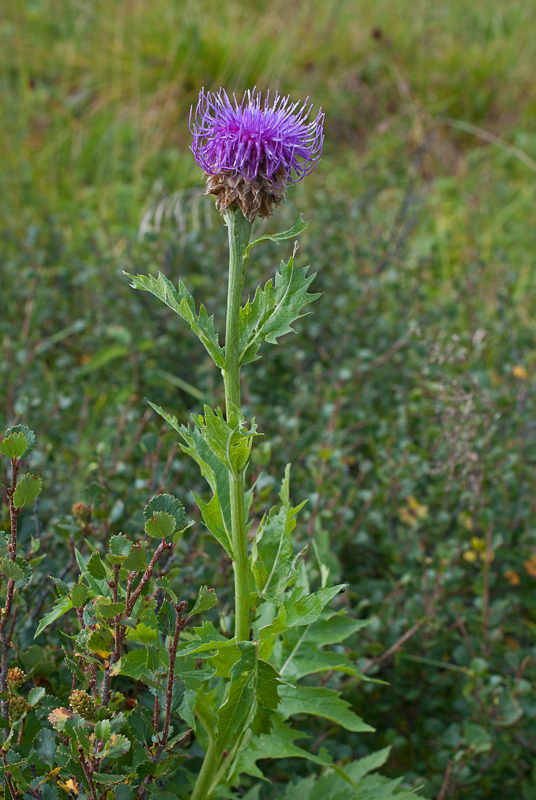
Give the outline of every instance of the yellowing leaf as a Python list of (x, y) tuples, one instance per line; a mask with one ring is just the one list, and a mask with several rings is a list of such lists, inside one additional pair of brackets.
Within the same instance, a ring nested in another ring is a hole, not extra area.
[(484, 541), (482, 538), (476, 537), (472, 537), (470, 541), (471, 545), (471, 547), (475, 550), (479, 552), (483, 552), (484, 551), (486, 546)]
[(68, 779), (65, 783), (58, 781), (58, 786), (68, 792), (71, 792), (78, 796), (80, 792), (79, 784), (73, 779)]
[(473, 550), (468, 550), (463, 553), (463, 558), (470, 563), (474, 563), (477, 560), (478, 556), (477, 552)]
[(536, 577), (536, 554), (533, 554), (530, 559), (523, 562), (523, 565), (528, 574), (532, 576), (532, 577)]
[(518, 573), (514, 569), (510, 569), (505, 571), (505, 576), (508, 581), (512, 586), (516, 586), (520, 584), (521, 579)]
[(417, 518), (410, 513), (406, 508), (402, 507), (397, 509), (400, 520), (404, 523), (411, 526), (415, 525), (417, 522)]
[(471, 533), (474, 529), (474, 524), (472, 518), (467, 512), (463, 512), (458, 515), (458, 520), (465, 529)]
[(74, 715), (67, 709), (63, 707), (61, 707), (54, 710), (49, 714), (48, 719), (52, 726), (57, 730), (62, 731), (64, 727), (66, 721)]
[(410, 508), (413, 513), (420, 519), (424, 520), (428, 515), (429, 506), (422, 504), (413, 496), (408, 496), (407, 500)]
[(521, 365), (517, 365), (513, 367), (512, 371), (515, 377), (521, 380), (525, 380), (528, 378), (528, 374), (526, 369)]

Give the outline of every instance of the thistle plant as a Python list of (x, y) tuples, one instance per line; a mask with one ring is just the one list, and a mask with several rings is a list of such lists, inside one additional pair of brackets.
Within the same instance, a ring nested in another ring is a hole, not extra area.
[[(329, 585), (329, 568), (320, 562), (320, 586), (311, 587), (306, 547), (299, 552), (291, 539), (303, 504), (291, 504), (289, 465), (281, 478), (280, 503), (266, 513), (252, 536), (249, 514), (255, 489), (246, 472), (258, 430), (254, 420), (246, 420), (241, 405), (241, 369), (260, 357), (262, 343), (277, 344), (318, 295), (308, 291), (314, 277), (295, 265), (297, 244), (279, 272), (243, 304), (244, 277), (252, 249), (268, 240), (278, 243), (294, 239), (308, 226), (301, 215), (290, 231), (251, 237), (255, 218), (269, 218), (284, 199), (287, 186), (309, 175), (321, 159), (324, 114), (309, 121), (311, 108), (276, 95), (272, 104), (254, 92), (247, 92), (240, 103), (222, 90), (216, 95), (203, 91), (190, 121), (195, 161), (206, 173), (208, 194), (214, 194), (229, 236), (227, 313), (223, 346), (204, 304), (198, 307), (182, 281), (175, 287), (165, 275), (130, 276), (133, 288), (150, 292), (180, 316), (191, 328), (222, 373), (225, 409), (206, 407), (185, 426), (172, 413), (150, 403), (178, 434), (183, 451), (197, 463), (210, 491), (210, 498), (195, 497), (204, 525), (233, 563), (235, 623), (216, 625), (218, 599), (212, 587), (202, 585), (193, 604), (181, 596), (173, 560), (189, 527), (183, 502), (172, 494), (156, 494), (144, 508), (144, 535), (131, 539), (119, 532), (104, 545), (98, 539), (91, 503), (75, 503), (71, 518), (81, 546), (70, 543), (79, 573), (73, 582), (55, 578), (58, 596), (51, 610), (39, 621), (36, 638), (65, 615), (70, 621), (56, 681), (26, 691), (39, 672), (26, 676), (24, 655), (10, 651), (11, 617), (15, 594), (31, 577), (31, 565), (17, 554), (17, 519), (23, 505), (34, 500), (41, 488), (40, 479), (30, 474), (18, 479), (20, 463), (36, 438), (22, 426), (6, 431), (0, 450), (11, 462), (11, 484), (6, 486), (11, 526), (0, 568), (6, 579), (0, 625), (0, 723), (5, 730), (0, 773), (4, 798), (119, 800), (239, 798), (249, 786), (248, 798), (259, 798), (260, 759), (303, 758), (324, 769), (295, 786), (302, 800), (370, 798), (386, 800), (400, 796), (399, 783), (372, 774), (387, 758), (388, 748), (367, 758), (343, 763), (323, 749), (313, 752), (294, 743), (308, 736), (292, 725), (295, 715), (312, 715), (358, 734), (373, 730), (351, 709), (338, 690), (339, 679), (366, 680), (343, 643), (368, 623), (348, 615), (342, 585)], [(207, 612), (212, 616), (196, 626), (191, 622)], [(284, 798), (293, 797), (294, 785), (288, 787)], [(314, 678), (323, 673), (322, 686)]]

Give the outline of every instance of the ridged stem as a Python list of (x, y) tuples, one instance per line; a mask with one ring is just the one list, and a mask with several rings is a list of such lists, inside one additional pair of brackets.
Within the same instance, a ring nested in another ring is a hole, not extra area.
[[(225, 220), (228, 228), (229, 248), (229, 271), (225, 349), (225, 367), (222, 371), (224, 381), (227, 422), (233, 426), (238, 424), (238, 413), (240, 409), (240, 363), (239, 340), (239, 319), (247, 251), (252, 225), (243, 215), (240, 209), (230, 208), (225, 214)], [(235, 634), (238, 640), (250, 640), (250, 587), (247, 542), (247, 526), (245, 502), (245, 469), (235, 472), (229, 472), (230, 482), (231, 538), (232, 543), (235, 590)]]

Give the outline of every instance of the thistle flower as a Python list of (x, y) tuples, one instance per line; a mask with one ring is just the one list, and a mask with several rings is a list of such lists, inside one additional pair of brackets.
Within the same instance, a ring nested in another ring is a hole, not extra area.
[(221, 211), (237, 205), (251, 221), (257, 216), (266, 217), (285, 199), (285, 186), (299, 181), (312, 172), (320, 159), (323, 142), (323, 128), (324, 114), (320, 111), (313, 121), (307, 122), (312, 107), (298, 102), (290, 104), (289, 97), (281, 97), (277, 92), (270, 106), (269, 95), (261, 103), (261, 93), (246, 91), (240, 104), (233, 94), (234, 106), (223, 88), (215, 95), (202, 89), (194, 115), (190, 113), (190, 130), (193, 135), (192, 151), (198, 164), (207, 176), (207, 193), (217, 195), (217, 205)]

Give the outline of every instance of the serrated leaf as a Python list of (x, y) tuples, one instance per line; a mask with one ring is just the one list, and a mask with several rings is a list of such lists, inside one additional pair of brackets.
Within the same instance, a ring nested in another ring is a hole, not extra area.
[(62, 597), (56, 604), (51, 611), (46, 614), (40, 622), (35, 633), (34, 639), (48, 627), (53, 622), (61, 617), (73, 607), (72, 600), (68, 597)]
[(88, 685), (87, 679), (84, 673), (80, 668), (69, 656), (66, 651), (64, 647), (62, 647), (63, 653), (63, 662), (65, 665), (78, 679), (80, 681), (86, 685)]
[(203, 516), (204, 523), (228, 554), (232, 557), (231, 536), (231, 521), (229, 483), (229, 474), (226, 468), (210, 449), (197, 428), (191, 430), (189, 426), (180, 425), (176, 417), (166, 412), (159, 406), (149, 402), (150, 406), (167, 422), (177, 431), (186, 444), (181, 444), (181, 449), (193, 459), (199, 466), (202, 474), (211, 488), (213, 495), (211, 502), (207, 504), (194, 494), (196, 500)]
[(46, 690), (42, 687), (35, 687), (30, 690), (28, 697), (28, 702), (31, 707), (35, 706), (42, 698), (46, 694)]
[(236, 425), (230, 425), (225, 419), (221, 409), (212, 410), (209, 406), (204, 405), (204, 415), (193, 415), (194, 421), (210, 450), (229, 471), (237, 473), (244, 469), (249, 459), (253, 437), (257, 435), (257, 427), (252, 420), (250, 431), (246, 427), (245, 420), (238, 409), (236, 409), (238, 421)]
[(349, 764), (345, 766), (345, 771), (351, 776), (354, 781), (358, 782), (367, 774), (379, 768), (385, 764), (392, 748), (389, 746)]
[(125, 780), (125, 775), (113, 775), (104, 773), (92, 772), (92, 778), (95, 783), (102, 785), (110, 785), (110, 786), (119, 784)]
[(146, 562), (145, 555), (146, 543), (138, 543), (133, 546), (131, 551), (127, 558), (123, 563), (123, 568), (132, 572), (140, 572), (146, 570)]
[(20, 589), (27, 585), (30, 581), (33, 573), (30, 565), (19, 556), (17, 556), (15, 563), (22, 572), (23, 576), (15, 581), (15, 589)]
[(246, 250), (246, 256), (248, 256), (252, 248), (260, 243), (268, 240), (276, 243), (296, 237), (308, 227), (309, 223), (305, 221), (303, 214), (300, 214), (293, 227), (286, 231), (274, 234), (266, 234), (259, 237), (249, 244)]
[(293, 255), (286, 264), (282, 261), (280, 267), (281, 272), (276, 274), (275, 281), (269, 280), (263, 288), (259, 287), (256, 292), (252, 303), (248, 302), (240, 311), (240, 330), (239, 339), (240, 363), (244, 365), (256, 360), (262, 340), (277, 345), (277, 339), (286, 334), (293, 332), (292, 323), (303, 316), (300, 312), (305, 306), (319, 298), (320, 294), (308, 294), (308, 289), (316, 274), (307, 276), (308, 267), (301, 269), (295, 269), (294, 264), (295, 247)]
[(155, 582), (158, 588), (162, 589), (171, 599), (174, 604), (178, 604), (178, 599), (176, 593), (172, 589), (168, 578), (164, 577), (160, 578), (157, 578)]
[(0, 562), (0, 569), (4, 575), (8, 578), (12, 580), (17, 581), (21, 580), (24, 576), (24, 572), (21, 568), (17, 563), (12, 561), (8, 558), (2, 558)]
[(259, 659), (256, 644), (249, 642), (242, 642), (237, 645), (242, 654), (240, 659), (233, 666), (230, 672), (231, 679), (226, 700), (218, 712), (218, 731), (216, 743), (216, 753), (221, 754), (238, 732), (244, 730), (249, 718), (257, 731), (269, 731), (271, 723), (271, 712), (278, 706), (279, 700), (278, 691), (279, 677), (273, 666)]
[(308, 625), (316, 621), (320, 616), (323, 609), (341, 590), (345, 588), (346, 584), (341, 584), (334, 587), (321, 589), (311, 594), (307, 594), (303, 587), (298, 586), (293, 589), (291, 595), (285, 601), (284, 605), (287, 613), (286, 622), (287, 627), (291, 627)]
[(177, 651), (177, 655), (185, 655), (212, 650), (216, 650), (221, 647), (225, 647), (232, 646), (236, 641), (228, 639), (216, 631), (213, 624), (209, 622), (204, 622), (202, 626), (194, 628), (197, 637), (188, 642), (180, 642)]
[(146, 670), (147, 653), (145, 649), (135, 649), (137, 650), (132, 650), (122, 657), (118, 663), (112, 668), (112, 672), (115, 676), (121, 674), (132, 678), (135, 680), (139, 680), (141, 676)]
[(176, 524), (175, 519), (172, 515), (162, 511), (156, 511), (150, 520), (149, 518), (145, 524), (145, 531), (147, 535), (153, 538), (164, 538), (172, 536), (176, 529)]
[(134, 800), (134, 794), (135, 790), (130, 786), (125, 784), (118, 786), (116, 786), (115, 791), (116, 800)]
[(179, 678), (175, 678), (173, 685), (172, 693), (171, 710), (176, 711), (181, 705), (183, 701), (185, 692), (185, 683)]
[(146, 520), (150, 520), (153, 516), (155, 512), (164, 512), (174, 517), (177, 528), (181, 528), (185, 522), (185, 510), (183, 504), (175, 497), (169, 494), (161, 494), (154, 497), (144, 508), (144, 515)]
[(177, 613), (173, 604), (168, 600), (164, 600), (157, 615), (157, 622), (158, 630), (165, 636), (173, 636), (177, 617)]
[(129, 555), (134, 544), (123, 535), (119, 534), (112, 537), (109, 542), (109, 549), (111, 554), (117, 558), (126, 559)]
[(60, 596), (67, 596), (71, 594), (71, 590), (67, 583), (62, 580), (58, 578), (53, 578), (56, 584), (57, 589)]
[(286, 725), (279, 723), (273, 733), (268, 735), (264, 734), (253, 738), (246, 749), (242, 751), (237, 767), (229, 783), (233, 784), (237, 782), (239, 776), (243, 773), (263, 779), (264, 775), (256, 765), (257, 760), (268, 758), (278, 761), (284, 758), (303, 758), (322, 766), (331, 768), (357, 791), (357, 784), (341, 768), (334, 764), (329, 754), (324, 748), (317, 753), (311, 753), (294, 744), (295, 740), (309, 738), (307, 734), (293, 729)]
[(160, 654), (160, 649), (154, 645), (148, 645), (146, 652), (147, 656), (146, 663), (146, 667), (149, 672), (152, 673), (162, 672), (162, 667), (165, 668)]
[(78, 583), (73, 585), (70, 591), (73, 605), (75, 607), (79, 607), (83, 606), (87, 599), (89, 594), (89, 591), (86, 585), (82, 583)]
[(281, 701), (278, 711), (283, 721), (296, 714), (310, 714), (328, 719), (351, 731), (358, 732), (373, 732), (374, 728), (368, 725), (352, 711), (348, 703), (340, 698), (340, 693), (333, 690), (321, 687), (284, 685), (279, 689)]
[(53, 710), (48, 716), (48, 720), (53, 727), (61, 732), (63, 731), (68, 720), (73, 717), (73, 713), (64, 707), (60, 707)]
[(258, 591), (261, 596), (277, 598), (283, 593), (286, 588), (294, 582), (297, 576), (297, 557), (292, 546), (291, 535), (296, 526), (296, 516), (305, 503), (292, 508), (289, 498), (290, 465), (287, 465), (280, 495), (283, 504), (279, 509), (275, 507), (261, 520), (255, 539), (252, 555), (252, 567)]
[(153, 733), (152, 722), (149, 715), (143, 707), (138, 706), (129, 714), (128, 721), (129, 727), (134, 738), (142, 742), (148, 741), (152, 733)]
[(91, 576), (97, 580), (103, 580), (107, 578), (108, 574), (106, 570), (105, 566), (101, 558), (97, 553), (93, 553), (89, 559), (86, 569), (90, 576)]
[(17, 432), (10, 433), (6, 432), (4, 440), (0, 440), (0, 453), (5, 456), (11, 459), (16, 458), (21, 458), (27, 447), (27, 441), (23, 433)]
[(326, 618), (322, 618), (318, 620), (309, 627), (304, 642), (311, 645), (322, 646), (341, 643), (347, 639), (353, 634), (361, 629), (370, 625), (370, 619), (356, 619), (348, 616), (345, 610), (335, 614), (330, 614)]
[(113, 648), (112, 644), (113, 640), (112, 633), (106, 628), (101, 628), (92, 632), (87, 642), (87, 647), (90, 652), (93, 652), (98, 654), (105, 658), (109, 656)]
[(187, 322), (211, 356), (218, 367), (223, 368), (224, 364), (223, 352), (218, 342), (218, 336), (214, 329), (214, 316), (209, 316), (204, 305), (200, 306), (199, 315), (196, 312), (194, 299), (180, 279), (177, 289), (161, 272), (156, 279), (152, 276), (136, 276), (126, 273), (131, 280), (131, 287), (150, 292), (164, 303)]
[(108, 719), (99, 721), (95, 725), (95, 736), (98, 740), (107, 741), (109, 740), (111, 735), (110, 728), (110, 723)]
[(18, 482), (13, 497), (14, 506), (18, 508), (33, 501), (40, 493), (42, 489), (42, 482), (41, 478), (30, 473), (26, 473)]
[(131, 746), (129, 739), (125, 736), (120, 734), (112, 734), (109, 741), (107, 743), (103, 755), (109, 758), (115, 759), (127, 752)]
[(98, 616), (104, 619), (111, 619), (124, 611), (126, 606), (125, 602), (120, 602), (114, 603), (108, 598), (103, 598), (96, 601), (94, 608)]
[(252, 710), (255, 699), (255, 675), (251, 673), (242, 676), (237, 680), (231, 682), (226, 701), (219, 710), (218, 717), (217, 755), (218, 759), (237, 733), (242, 731)]
[(195, 614), (204, 612), (214, 607), (217, 603), (217, 596), (213, 589), (210, 589), (206, 586), (202, 586), (199, 591), (197, 599), (193, 608), (190, 613), (190, 617)]
[(36, 437), (33, 431), (26, 426), (18, 424), (6, 430), (4, 437), (6, 438), (15, 433), (21, 433), (25, 438), (26, 444), (26, 448), (23, 453), (19, 457), (21, 460), (27, 458), (33, 450), (36, 444)]
[(339, 672), (366, 680), (371, 680), (357, 668), (354, 661), (350, 660), (345, 653), (339, 653), (315, 648), (302, 644), (286, 647), (281, 654), (281, 666), (285, 679), (293, 683), (306, 676), (323, 672)]
[(54, 765), (56, 749), (55, 740), (56, 736), (53, 730), (46, 728), (42, 728), (33, 740), (33, 745), (37, 758), (44, 763), (51, 767)]

